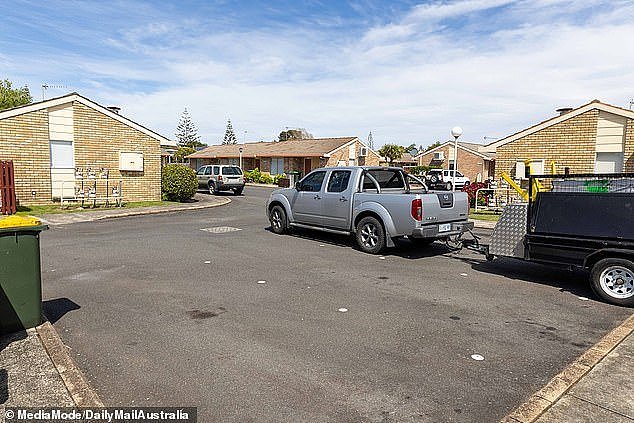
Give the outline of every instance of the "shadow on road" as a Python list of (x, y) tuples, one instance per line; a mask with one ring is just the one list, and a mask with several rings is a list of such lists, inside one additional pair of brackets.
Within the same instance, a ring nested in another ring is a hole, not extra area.
[(82, 307), (77, 304), (68, 298), (57, 298), (59, 299), (47, 300), (43, 302), (43, 310), (44, 314), (52, 324), (56, 323), (59, 320), (66, 314), (71, 311), (78, 310)]
[[(555, 287), (564, 292), (568, 292), (574, 295), (589, 298), (596, 298), (589, 285), (587, 272), (580, 270), (570, 270), (566, 268), (545, 265), (507, 258), (498, 258), (490, 262), (483, 257), (475, 256), (467, 251), (457, 252), (449, 248), (442, 242), (438, 241), (426, 246), (417, 245), (406, 239), (398, 239), (394, 248), (389, 248), (384, 251), (383, 256), (394, 256), (413, 260), (444, 255), (464, 262), (470, 265), (472, 269), (479, 272), (502, 276), (512, 279)], [(359, 250), (353, 236), (338, 235), (317, 231), (294, 229), (289, 236), (310, 240), (324, 244), (346, 247)], [(267, 227), (266, 231), (271, 231), (271, 227)]]
[[(8, 371), (4, 368), (0, 368), (0, 405), (5, 404), (8, 400), (9, 396), (8, 387)], [(25, 339), (28, 337), (26, 331), (19, 331), (8, 335), (4, 335), (0, 336), (0, 353), (10, 344), (13, 342)]]

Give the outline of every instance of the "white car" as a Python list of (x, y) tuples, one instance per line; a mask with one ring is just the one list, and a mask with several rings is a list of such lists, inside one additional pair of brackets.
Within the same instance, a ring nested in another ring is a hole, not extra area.
[[(452, 190), (453, 186), (453, 170), (439, 169), (431, 169), (426, 174), (425, 178), (429, 186), (434, 189), (442, 188), (448, 190)], [(460, 171), (456, 171), (455, 178), (456, 189), (461, 189), (465, 186), (470, 185), (470, 181), (468, 177), (464, 176)]]

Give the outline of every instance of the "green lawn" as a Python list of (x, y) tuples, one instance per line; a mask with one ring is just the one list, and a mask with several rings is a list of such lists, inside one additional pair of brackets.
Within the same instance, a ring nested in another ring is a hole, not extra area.
[(471, 207), (469, 217), (472, 219), (479, 220), (494, 221), (498, 221), (500, 217), (501, 214), (490, 211), (480, 211), (477, 213), (474, 212), (476, 211), (472, 208)]
[[(58, 202), (57, 204), (22, 206), (17, 206), (17, 215), (35, 215), (68, 213), (87, 212), (101, 210), (110, 210), (119, 209), (119, 207), (104, 207), (99, 205), (95, 208), (90, 207), (82, 208), (78, 205), (72, 205), (69, 207), (62, 208)], [(127, 209), (154, 206), (167, 206), (176, 204), (180, 204), (178, 202), (166, 201), (143, 201), (141, 202), (132, 202), (124, 203), (122, 208)], [(90, 204), (90, 201), (86, 201), (86, 204)]]

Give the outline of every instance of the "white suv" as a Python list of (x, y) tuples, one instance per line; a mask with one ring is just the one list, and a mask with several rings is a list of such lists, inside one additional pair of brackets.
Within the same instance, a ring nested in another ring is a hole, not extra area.
[[(439, 169), (432, 169), (427, 172), (425, 177), (428, 185), (434, 189), (442, 188), (440, 189), (452, 190), (453, 175), (454, 171), (453, 170)], [(456, 171), (455, 178), (456, 189), (460, 189), (470, 184), (469, 178), (463, 175), (460, 171)]]

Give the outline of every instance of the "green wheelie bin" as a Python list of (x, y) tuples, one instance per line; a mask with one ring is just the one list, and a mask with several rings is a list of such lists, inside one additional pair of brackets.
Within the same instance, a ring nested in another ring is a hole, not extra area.
[(42, 323), (42, 296), (39, 236), (42, 230), (48, 229), (47, 225), (42, 225), (40, 221), (32, 217), (9, 216), (0, 219), (0, 335), (11, 333), (34, 327)]

